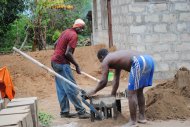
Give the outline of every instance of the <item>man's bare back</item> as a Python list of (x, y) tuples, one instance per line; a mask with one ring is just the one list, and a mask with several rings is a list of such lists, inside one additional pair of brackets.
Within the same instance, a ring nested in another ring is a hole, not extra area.
[(152, 84), (152, 79), (154, 71), (154, 63), (152, 57), (136, 51), (124, 51), (126, 50), (117, 51), (110, 53), (109, 53), (107, 49), (100, 49), (97, 54), (97, 56), (100, 62), (102, 62), (102, 77), (100, 81), (94, 90), (90, 91), (89, 91), (87, 95), (89, 96), (93, 95), (106, 86), (108, 80), (108, 76), (109, 70), (110, 68), (115, 70), (114, 74), (114, 78), (112, 88), (111, 95), (116, 96), (116, 94), (119, 84), (120, 74), (121, 70), (125, 70), (129, 72), (130, 72), (129, 78), (129, 82), (127, 88), (128, 92), (129, 105), (130, 115), (131, 121), (124, 126), (137, 126), (137, 115), (136, 117), (137, 111), (137, 106), (138, 104), (139, 111), (139, 115), (138, 122), (145, 123), (146, 123), (145, 112), (145, 100), (143, 92), (144, 87), (151, 86)]
[(144, 54), (136, 51), (129, 50), (131, 51), (121, 50), (120, 51), (116, 51), (112, 53), (109, 53), (102, 62), (102, 66), (104, 70), (104, 66), (108, 66), (110, 68), (114, 69), (130, 71), (131, 65), (131, 58), (134, 56), (138, 56), (142, 54)]

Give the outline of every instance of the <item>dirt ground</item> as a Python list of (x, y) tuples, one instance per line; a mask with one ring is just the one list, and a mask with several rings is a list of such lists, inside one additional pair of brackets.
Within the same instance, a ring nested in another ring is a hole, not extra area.
[[(58, 127), (91, 127), (95, 126), (114, 127), (118, 127), (126, 123), (129, 119), (128, 100), (124, 99), (121, 100), (122, 106), (122, 113), (118, 116), (117, 120), (109, 119), (104, 120), (100, 121), (91, 122), (89, 119), (85, 120), (81, 120), (77, 118), (71, 119), (66, 119), (60, 118), (59, 114), (60, 110), (56, 94), (56, 90), (54, 82), (54, 76), (45, 70), (44, 70), (22, 56), (16, 53), (12, 54), (0, 55), (0, 67), (7, 66), (13, 80), (14, 86), (15, 84), (16, 97), (25, 97), (38, 96), (38, 101), (39, 111), (43, 111), (53, 115), (54, 119), (51, 126)], [(173, 79), (165, 81), (154, 81), (153, 88), (145, 88), (146, 94), (146, 114), (149, 121), (146, 125), (139, 124), (140, 127), (180, 127), (190, 127), (190, 80), (190, 73), (188, 69), (182, 68), (181, 70), (177, 71), (177, 73)], [(94, 46), (83, 47), (77, 48), (74, 55), (79, 63), (81, 70), (95, 77), (100, 79), (101, 75), (101, 71), (100, 64), (96, 56), (98, 49), (105, 47), (103, 45), (98, 45)], [(47, 50), (43, 51), (29, 52), (26, 53), (42, 63), (51, 68), (50, 64), (50, 60), (53, 50)], [(84, 89), (89, 90), (95, 87), (97, 83), (91, 79), (83, 75), (79, 75), (73, 71), (77, 83), (80, 87)], [(128, 78), (127, 76), (127, 72), (122, 72), (120, 84), (118, 91), (124, 91), (127, 85)], [(111, 90), (111, 87), (108, 87), (97, 93), (98, 94), (109, 94)], [(74, 108), (71, 103), (71, 111), (75, 112)], [(86, 107), (87, 111), (90, 110)]]

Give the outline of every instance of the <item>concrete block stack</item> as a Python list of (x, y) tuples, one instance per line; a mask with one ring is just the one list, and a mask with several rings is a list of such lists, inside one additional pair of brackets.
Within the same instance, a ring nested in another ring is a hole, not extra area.
[(15, 126), (22, 127), (33, 127), (32, 117), (31, 114), (30, 107), (28, 106), (22, 106), (20, 107), (8, 108), (1, 110), (0, 115), (0, 127), (8, 126), (15, 127)]
[(0, 127), (8, 126), (15, 127), (37, 127), (39, 126), (38, 122), (38, 118), (37, 113), (38, 113), (37, 102), (37, 98), (35, 97), (31, 97), (27, 98), (20, 98), (14, 99), (7, 104), (6, 108), (0, 111)]
[[(96, 97), (92, 97), (90, 100), (91, 105), (93, 105), (96, 110), (101, 114), (103, 115), (103, 118), (108, 119), (108, 118), (112, 118), (117, 119), (117, 113), (118, 111), (121, 112), (121, 105), (120, 100), (116, 101), (116, 98), (112, 96), (94, 96)], [(94, 121), (97, 117), (96, 114), (91, 111), (91, 121), (94, 122)]]
[(4, 100), (2, 99), (0, 99), (0, 110), (4, 109)]

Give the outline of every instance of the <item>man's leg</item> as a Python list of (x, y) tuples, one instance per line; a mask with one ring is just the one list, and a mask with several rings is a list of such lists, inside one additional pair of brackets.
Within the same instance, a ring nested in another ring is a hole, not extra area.
[[(69, 105), (69, 101), (67, 97), (66, 93), (63, 86), (65, 85), (65, 82), (61, 79), (57, 77), (55, 77), (56, 88), (58, 100), (60, 105), (61, 110), (60, 114), (62, 118), (62, 116), (66, 117), (70, 117), (71, 115), (69, 113), (70, 108)], [(54, 62), (51, 63), (53, 69), (59, 74), (63, 76), (63, 66), (62, 64), (58, 64)]]
[(61, 79), (57, 77), (55, 77), (56, 87), (57, 95), (59, 102), (61, 110), (60, 115), (64, 114), (65, 113), (69, 113), (70, 107), (69, 106), (69, 102), (66, 94), (64, 88), (63, 90), (63, 85)]
[[(64, 88), (68, 98), (74, 106), (79, 115), (80, 117), (80, 115), (83, 116), (81, 115), (85, 116), (82, 118), (89, 118), (90, 115), (88, 114), (87, 116), (86, 111), (84, 107), (83, 107), (81, 102), (78, 97), (78, 90), (74, 87), (70, 85), (67, 83), (64, 85)], [(76, 83), (72, 74), (72, 73), (71, 69), (69, 65), (65, 65), (64, 68), (65, 72), (64, 70), (64, 77), (76, 84)], [(84, 115), (85, 113), (86, 115)]]
[(129, 126), (132, 125), (136, 125), (136, 120), (137, 122), (136, 118), (137, 104), (137, 91), (134, 90), (134, 91), (129, 90), (128, 93), (129, 108), (130, 112), (131, 121), (129, 122)]
[(146, 123), (147, 122), (145, 116), (145, 98), (143, 93), (143, 89), (145, 88), (141, 88), (137, 90), (137, 97), (138, 101), (139, 113), (139, 118), (138, 122), (142, 123)]

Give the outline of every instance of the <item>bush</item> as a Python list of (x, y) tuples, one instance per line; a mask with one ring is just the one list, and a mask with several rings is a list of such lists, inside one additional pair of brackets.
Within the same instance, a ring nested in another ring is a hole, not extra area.
[(47, 113), (43, 112), (39, 112), (38, 114), (39, 120), (41, 124), (41, 125), (45, 127), (50, 126), (51, 122), (52, 122), (53, 116)]
[(59, 30), (56, 30), (53, 35), (52, 38), (52, 39), (54, 42), (59, 38), (60, 34), (61, 34)]

